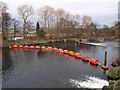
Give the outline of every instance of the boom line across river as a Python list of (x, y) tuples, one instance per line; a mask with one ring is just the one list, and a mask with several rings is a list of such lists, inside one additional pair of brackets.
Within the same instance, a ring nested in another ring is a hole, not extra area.
[(91, 63), (89, 64), (96, 65), (97, 65), (101, 67), (102, 69), (107, 70), (108, 68), (109, 67), (105, 65), (101, 65), (96, 58), (89, 58), (88, 56), (84, 56), (76, 52), (62, 49), (63, 48), (50, 47), (51, 46), (45, 47), (47, 46), (41, 46), (41, 47), (37, 45), (38, 46), (29, 45), (31, 46), (26, 45), (22, 46), (24, 45), (18, 45), (14, 44), (16, 45), (11, 46), (13, 45), (10, 45), (7, 47), (12, 48), (26, 49), (33, 49), (40, 50), (41, 49), (43, 51), (47, 51), (45, 50), (49, 51), (53, 51), (58, 52), (69, 55), (70, 56), (74, 57), (79, 60), (82, 59), (82, 61), (89, 62)]

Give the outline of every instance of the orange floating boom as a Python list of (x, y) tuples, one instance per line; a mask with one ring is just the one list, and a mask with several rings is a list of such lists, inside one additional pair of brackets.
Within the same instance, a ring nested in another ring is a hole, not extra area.
[[(82, 60), (87, 62), (90, 61), (90, 63), (94, 65), (98, 65), (103, 69), (107, 70), (108, 68), (108, 66), (99, 64), (97, 59), (93, 58), (90, 58), (89, 60), (88, 56), (82, 56), (81, 54), (73, 52), (74, 51), (64, 50), (61, 48), (57, 49), (59, 48), (53, 47), (55, 48), (49, 47), (47, 49), (50, 51), (54, 50), (55, 51), (59, 51), (60, 53), (69, 54), (70, 56), (74, 56), (76, 59), (80, 59), (81, 57)], [(30, 47), (28, 45), (22, 46), (24, 45), (21, 45), (17, 46), (19, 45), (14, 45), (13, 48), (16, 49), (19, 47), (19, 48), (23, 48), (24, 47), (27, 51), (28, 49), (29, 48), (33, 50), (35, 48), (37, 49), (35, 50), (40, 50), (40, 46), (30, 46)], [(47, 46), (43, 46), (41, 47), (42, 51), (46, 51), (46, 47)], [(7, 46), (10, 48), (12, 48), (12, 45)]]
[(98, 60), (94, 58), (90, 58), (90, 63), (94, 65), (98, 65)]
[(69, 51), (68, 50), (64, 50), (64, 54), (69, 54)]
[(64, 50), (61, 48), (57, 49), (59, 50), (59, 52)]
[(45, 49), (46, 49), (46, 46), (43, 46), (40, 48)]
[(57, 52), (58, 50), (58, 48), (54, 47), (53, 50)]
[(80, 59), (81, 58), (81, 54), (77, 53), (74, 54), (76, 55), (74, 55), (76, 59)]
[(41, 47), (42, 51), (46, 51), (46, 46), (43, 46)]
[(61, 48), (59, 48), (59, 52), (62, 53), (64, 53), (64, 50)]
[(46, 48), (50, 51), (52, 51), (54, 49), (51, 47)]
[(101, 68), (104, 69), (108, 69), (108, 66), (106, 66), (102, 65)]
[(17, 48), (18, 48), (18, 45), (15, 45), (12, 47)]
[(27, 45), (25, 45), (24, 48), (27, 49), (30, 47)]
[(19, 45), (19, 48), (23, 48), (23, 45)]
[(40, 49), (40, 46), (35, 46), (36, 49)]
[(34, 46), (30, 46), (30, 49), (34, 49), (35, 47)]
[(88, 56), (82, 56), (81, 59), (86, 62), (90, 61), (89, 60)]
[(75, 56), (75, 52), (71, 51), (69, 53), (70, 56)]
[(61, 53), (64, 53), (64, 51), (62, 50), (58, 51)]

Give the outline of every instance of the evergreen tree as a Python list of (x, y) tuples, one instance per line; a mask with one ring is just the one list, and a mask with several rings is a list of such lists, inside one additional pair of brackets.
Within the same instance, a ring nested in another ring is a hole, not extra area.
[(37, 21), (36, 28), (36, 34), (38, 37), (39, 33), (40, 27), (38, 22)]
[(41, 29), (38, 22), (37, 21), (36, 29), (36, 33), (37, 37), (41, 38), (44, 37), (45, 32), (44, 31), (42, 27)]

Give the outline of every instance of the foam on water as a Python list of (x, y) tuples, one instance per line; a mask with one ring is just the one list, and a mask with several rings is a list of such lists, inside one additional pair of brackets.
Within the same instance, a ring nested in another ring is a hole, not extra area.
[(70, 79), (70, 83), (75, 87), (80, 88), (103, 88), (103, 86), (109, 86), (109, 85), (108, 81), (97, 77), (87, 76), (85, 76), (85, 80), (80, 80)]

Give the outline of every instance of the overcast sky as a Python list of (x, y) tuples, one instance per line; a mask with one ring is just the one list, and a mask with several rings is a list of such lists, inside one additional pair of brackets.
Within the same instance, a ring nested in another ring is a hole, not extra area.
[[(18, 16), (17, 13), (17, 7), (22, 4), (26, 4), (31, 5), (33, 6), (35, 10), (43, 6), (48, 5), (55, 8), (55, 9), (60, 8), (64, 9), (65, 10), (66, 10), (72, 14), (79, 14), (80, 16), (87, 15), (92, 17), (93, 21), (97, 23), (102, 25), (104, 24), (109, 25), (113, 25), (114, 21), (117, 21), (118, 17), (118, 4), (119, 0), (0, 0), (0, 1), (5, 2), (7, 3), (9, 7), (9, 11), (13, 17), (17, 17)], [(34, 20), (36, 20), (38, 19), (34, 17)]]

